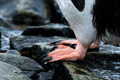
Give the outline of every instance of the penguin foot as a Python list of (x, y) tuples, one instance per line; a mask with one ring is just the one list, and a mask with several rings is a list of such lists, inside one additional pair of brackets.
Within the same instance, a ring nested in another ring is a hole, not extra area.
[[(50, 52), (47, 56), (48, 57), (43, 58), (43, 61), (47, 62), (45, 61), (49, 62), (53, 62), (61, 60), (61, 61), (65, 60), (63, 61), (75, 61), (79, 59), (79, 60), (83, 60), (86, 54), (86, 52), (88, 49), (89, 48), (90, 49), (99, 48), (99, 43), (98, 42), (96, 43), (92, 43), (90, 47), (89, 46), (87, 47), (81, 43), (76, 40), (66, 40), (64, 41), (63, 41), (55, 43), (56, 44), (58, 45), (54, 51)], [(67, 47), (66, 45), (67, 43)]]
[(69, 46), (61, 45), (59, 45), (57, 49), (54, 51), (50, 52), (46, 58), (43, 59), (46, 59), (51, 58), (53, 59), (48, 62), (53, 62), (61, 60), (69, 61), (67, 60), (74, 61), (79, 59), (79, 52), (78, 52), (74, 49)]
[(47, 62), (53, 62), (61, 60), (61, 61), (65, 60), (63, 61), (75, 61), (79, 59), (82, 60), (84, 59), (86, 51), (87, 51), (87, 48), (85, 47), (80, 43), (76, 42), (76, 44), (70, 44), (69, 42), (70, 46), (63, 45), (59, 44), (61, 45), (58, 45), (57, 49), (56, 49), (48, 54), (48, 56), (42, 59), (45, 61), (50, 60)]

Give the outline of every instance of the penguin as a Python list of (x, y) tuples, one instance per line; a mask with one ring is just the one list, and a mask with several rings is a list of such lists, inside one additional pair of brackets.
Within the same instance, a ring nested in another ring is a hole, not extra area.
[[(60, 42), (58, 48), (48, 54), (44, 59), (49, 59), (49, 62), (53, 62), (61, 60), (63, 61), (65, 60), (70, 61), (83, 60), (85, 57), (86, 53), (89, 48), (95, 48), (99, 46), (99, 41), (106, 41), (111, 43), (116, 44), (120, 42), (120, 0), (56, 0), (62, 12), (69, 24), (72, 30), (73, 30), (77, 40), (68, 40), (62, 41)], [(69, 46), (66, 46), (62, 44), (76, 44), (75, 49), (74, 49)]]

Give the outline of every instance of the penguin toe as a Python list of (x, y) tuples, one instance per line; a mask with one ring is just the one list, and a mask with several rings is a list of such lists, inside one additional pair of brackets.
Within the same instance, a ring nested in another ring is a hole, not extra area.
[(58, 45), (63, 41), (61, 40), (60, 41), (56, 41), (49, 44), (51, 45)]

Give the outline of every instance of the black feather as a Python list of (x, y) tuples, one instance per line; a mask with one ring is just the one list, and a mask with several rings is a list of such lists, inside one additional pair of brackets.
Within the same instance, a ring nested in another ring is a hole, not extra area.
[(93, 23), (97, 30), (98, 34), (98, 36), (105, 35), (105, 30), (106, 30), (112, 34), (118, 37), (120, 37), (120, 0), (95, 0), (95, 4), (93, 8)]
[(83, 11), (85, 6), (85, 0), (72, 0), (72, 1), (75, 6), (79, 11)]

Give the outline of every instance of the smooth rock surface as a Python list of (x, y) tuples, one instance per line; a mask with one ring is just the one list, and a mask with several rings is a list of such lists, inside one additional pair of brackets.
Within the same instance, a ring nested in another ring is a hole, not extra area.
[(72, 30), (69, 26), (61, 24), (55, 24), (51, 23), (51, 24), (40, 26), (32, 26), (28, 27), (23, 31), (22, 35), (29, 36), (39, 36), (40, 35), (49, 37), (50, 36), (60, 36), (72, 38), (75, 38), (75, 36)]
[(22, 71), (16, 67), (15, 67), (11, 65), (0, 61), (0, 80), (31, 80), (31, 79), (22, 74)]
[(5, 53), (8, 54), (19, 55), (21, 55), (20, 52), (19, 52), (16, 50), (9, 50)]
[(43, 70), (42, 66), (35, 61), (29, 58), (17, 55), (2, 53), (0, 53), (0, 61), (5, 62), (12, 65), (17, 67), (23, 71), (23, 73), (24, 73), (29, 77), (31, 77), (38, 72)]

